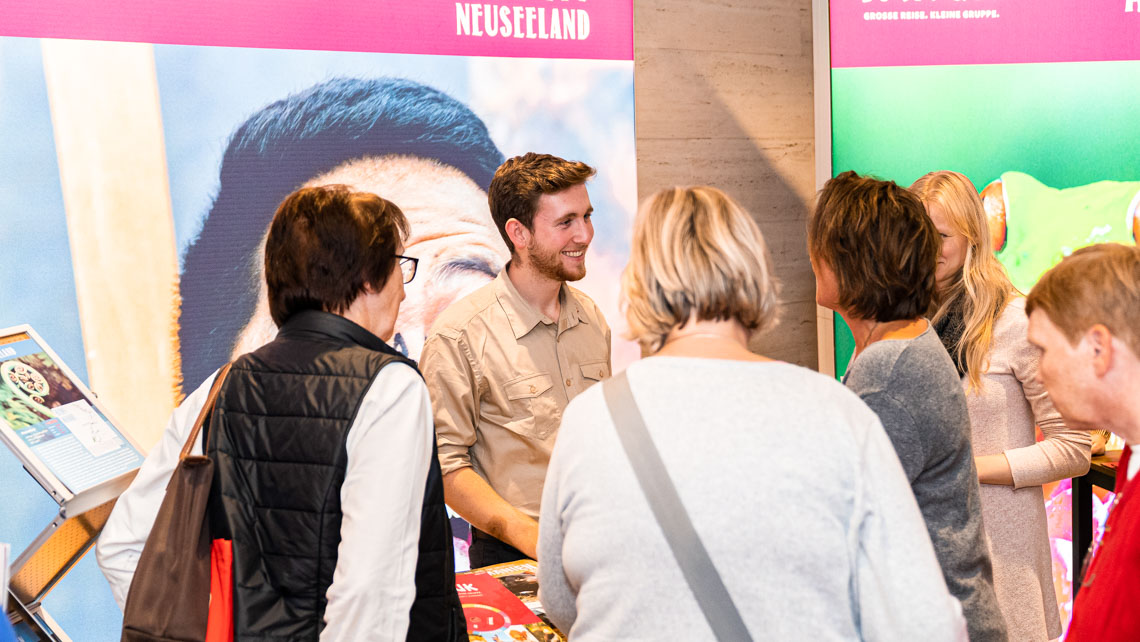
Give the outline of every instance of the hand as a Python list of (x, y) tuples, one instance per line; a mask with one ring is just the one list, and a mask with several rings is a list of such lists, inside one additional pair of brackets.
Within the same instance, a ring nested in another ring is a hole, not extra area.
[(533, 559), (537, 559), (538, 521), (524, 514), (507, 502), (491, 488), (489, 484), (470, 467), (464, 467), (446, 474), (443, 478), (445, 501), (452, 509), (476, 528), (514, 547)]
[(1109, 436), (1109, 431), (1098, 430), (1091, 433), (1092, 438), (1091, 455), (1096, 456), (1104, 455), (1106, 452), (1106, 446)]
[(519, 533), (514, 542), (509, 542), (529, 558), (537, 561), (537, 548), (539, 532), (539, 526), (537, 521), (525, 516), (521, 516), (524, 521), (520, 521), (519, 526)]

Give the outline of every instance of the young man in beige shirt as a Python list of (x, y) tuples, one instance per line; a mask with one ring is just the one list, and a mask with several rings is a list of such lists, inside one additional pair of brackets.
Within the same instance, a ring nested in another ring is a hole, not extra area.
[(543, 154), (530, 153), (506, 161), (496, 172), (488, 191), (491, 214), (511, 253), (511, 260), (495, 280), (449, 307), (435, 323), (424, 346), (420, 364), (431, 395), (446, 503), (474, 526), (470, 556), (472, 568), (536, 556), (539, 506), (546, 471), (564, 408), (573, 397), (610, 374), (610, 331), (598, 307), (586, 296), (566, 284), (585, 277), (585, 253), (593, 237), (592, 208), (585, 183), (596, 171), (587, 165)]

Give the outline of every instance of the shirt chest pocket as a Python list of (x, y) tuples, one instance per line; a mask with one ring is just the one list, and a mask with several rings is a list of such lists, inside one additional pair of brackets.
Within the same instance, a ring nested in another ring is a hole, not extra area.
[(601, 381), (605, 379), (609, 376), (609, 368), (605, 359), (596, 361), (588, 362), (580, 364), (581, 373), (587, 387), (595, 382)]
[(531, 374), (515, 378), (505, 383), (504, 388), (511, 412), (505, 427), (515, 433), (528, 438), (544, 440), (554, 433), (560, 424), (561, 410), (556, 398), (557, 392), (554, 388), (552, 376), (545, 374)]

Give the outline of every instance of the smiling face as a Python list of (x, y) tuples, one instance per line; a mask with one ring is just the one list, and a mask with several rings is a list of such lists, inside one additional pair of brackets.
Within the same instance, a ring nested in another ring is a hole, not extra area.
[[(396, 204), (409, 221), (410, 234), (402, 254), (419, 259), (418, 271), (412, 282), (403, 288), (406, 298), (400, 307), (391, 340), (393, 346), (414, 359), (418, 358), (427, 332), (437, 316), (452, 303), (493, 279), (509, 256), (489, 213), (486, 194), (463, 173), (451, 167), (420, 158), (394, 156), (353, 160), (309, 181), (306, 185), (343, 184), (354, 190), (372, 192)], [(268, 313), (268, 304), (263, 280), (255, 313), (239, 336), (233, 351), (234, 356), (251, 351), (272, 340), (278, 332)], [(400, 281), (398, 267), (394, 279)]]
[(926, 202), (926, 210), (942, 240), (941, 251), (938, 261), (936, 272), (936, 280), (941, 291), (958, 279), (965, 263), (969, 244), (966, 236), (956, 230), (951, 224), (949, 218), (940, 203), (936, 201)]
[(555, 281), (578, 281), (586, 275), (585, 258), (587, 249), (593, 237), (592, 208), (586, 186), (581, 184), (555, 193), (540, 195), (532, 224), (533, 229), (528, 230), (520, 224), (520, 233), (525, 234), (525, 245), (519, 250), (520, 266), (530, 269), (545, 278)]

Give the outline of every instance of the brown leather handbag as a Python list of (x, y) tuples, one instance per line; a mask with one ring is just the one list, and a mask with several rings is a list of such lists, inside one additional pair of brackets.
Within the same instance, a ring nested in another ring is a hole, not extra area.
[(126, 600), (121, 641), (126, 642), (201, 642), (206, 636), (210, 597), (211, 570), (210, 565), (211, 542), (206, 510), (214, 469), (213, 461), (207, 456), (189, 454), (204, 424), (209, 419), (222, 384), (230, 368), (228, 363), (220, 371), (181, 451), (179, 461), (169, 481), (163, 501), (139, 559)]

